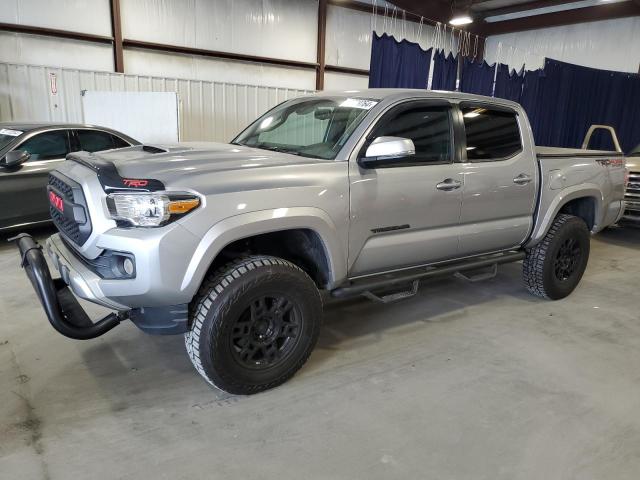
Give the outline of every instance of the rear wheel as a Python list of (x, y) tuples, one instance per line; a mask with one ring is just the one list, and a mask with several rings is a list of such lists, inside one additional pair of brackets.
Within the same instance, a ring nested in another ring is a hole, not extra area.
[(564, 298), (575, 289), (582, 277), (587, 265), (590, 248), (590, 236), (588, 228), (583, 220), (575, 216), (564, 214), (559, 214), (543, 240), (537, 245), (527, 251), (523, 266), (523, 278), (528, 290), (534, 295), (553, 300)]
[(231, 263), (206, 279), (193, 303), (191, 328), (185, 337), (187, 351), (196, 369), (208, 383), (233, 394), (252, 394), (274, 387), (288, 380), (305, 363), (317, 341), (321, 321), (322, 305), (318, 289), (308, 275), (295, 265), (283, 259), (267, 256), (253, 256)]

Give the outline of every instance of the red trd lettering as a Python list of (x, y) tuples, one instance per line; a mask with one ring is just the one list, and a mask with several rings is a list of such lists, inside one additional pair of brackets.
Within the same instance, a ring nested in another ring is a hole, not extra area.
[(138, 179), (123, 179), (123, 183), (128, 187), (137, 188), (144, 187), (148, 185), (148, 180)]
[(63, 199), (54, 193), (54, 192), (50, 191), (49, 194), (50, 203), (58, 210), (61, 212), (65, 211), (64, 210), (64, 204)]

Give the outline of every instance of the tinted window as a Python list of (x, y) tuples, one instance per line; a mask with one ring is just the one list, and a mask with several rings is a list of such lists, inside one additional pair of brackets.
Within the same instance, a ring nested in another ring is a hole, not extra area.
[(451, 151), (451, 138), (449, 108), (445, 107), (419, 106), (402, 106), (385, 115), (373, 132), (371, 139), (383, 136), (390, 136), (407, 138), (413, 141), (416, 152), (415, 156), (407, 157), (407, 163), (439, 163), (450, 162), (452, 158)]
[(25, 150), (31, 154), (30, 160), (45, 160), (50, 159), (63, 158), (69, 153), (67, 131), (62, 130), (37, 134), (26, 141), (16, 148), (19, 150)]
[(80, 148), (82, 150), (90, 152), (94, 152), (116, 148), (114, 145), (113, 136), (105, 132), (88, 130), (79, 130), (77, 131)]
[(126, 142), (117, 136), (111, 135), (113, 143), (113, 148), (120, 148), (129, 147), (130, 145)]
[(512, 112), (507, 112), (475, 107), (462, 108), (467, 141), (467, 157), (470, 161), (477, 160), (488, 160), (501, 159), (511, 156), (522, 149), (521, 140), (516, 114)]

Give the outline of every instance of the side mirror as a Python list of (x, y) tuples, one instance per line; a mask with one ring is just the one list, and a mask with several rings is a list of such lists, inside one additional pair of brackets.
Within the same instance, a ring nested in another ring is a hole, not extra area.
[(32, 156), (28, 152), (20, 150), (14, 150), (7, 153), (4, 158), (0, 162), (0, 166), (7, 168), (14, 168), (22, 164), (28, 160)]
[(415, 155), (415, 147), (413, 141), (410, 139), (400, 137), (382, 136), (375, 139), (366, 150), (365, 157), (358, 160), (359, 165), (363, 168), (375, 168), (380, 166), (392, 164), (395, 160), (399, 160)]

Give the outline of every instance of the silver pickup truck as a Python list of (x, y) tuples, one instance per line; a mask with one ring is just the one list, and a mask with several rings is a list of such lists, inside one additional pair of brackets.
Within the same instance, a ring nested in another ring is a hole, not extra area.
[[(577, 286), (588, 262), (590, 235), (617, 221), (623, 212), (625, 158), (617, 152), (536, 148), (525, 112), (517, 103), (465, 94), (411, 90), (364, 90), (312, 95), (284, 102), (259, 118), (228, 144), (208, 144), (206, 148), (139, 146), (99, 153), (74, 153), (49, 176), (50, 212), (59, 232), (47, 240), (45, 249), (61, 278), (52, 279), (41, 249), (28, 234), (16, 236), (23, 264), (53, 327), (70, 338), (85, 339), (101, 336), (127, 318), (148, 333), (185, 334), (186, 349), (197, 371), (211, 384), (234, 394), (251, 394), (284, 383), (305, 363), (317, 340), (322, 316), (322, 294), (339, 298), (361, 295), (385, 303), (414, 295), (422, 278), (456, 273), (472, 280), (493, 276), (499, 263), (523, 261), (524, 284), (532, 294), (549, 299), (562, 299)], [(110, 308), (114, 312), (93, 323), (73, 295)]]

